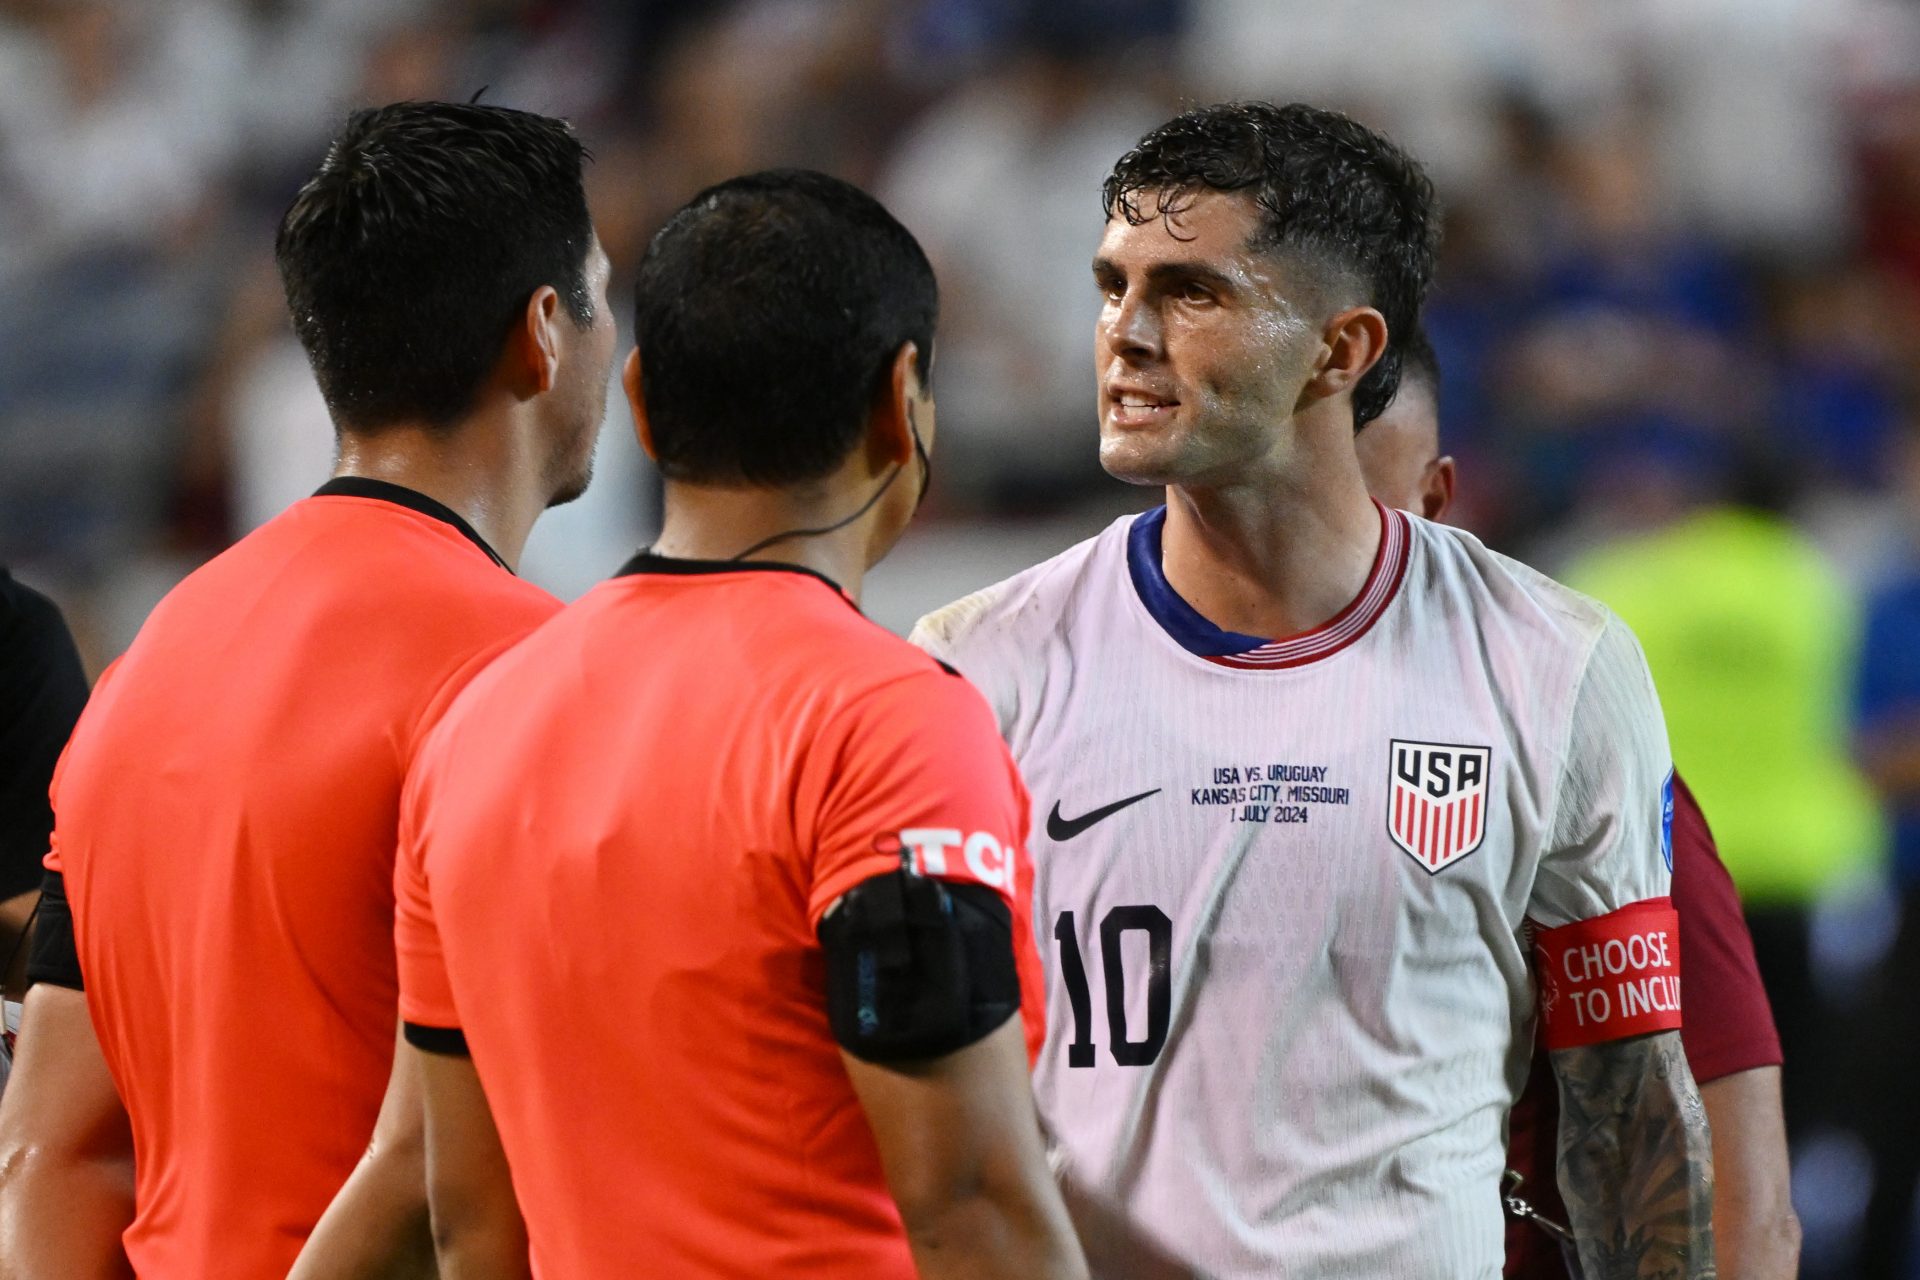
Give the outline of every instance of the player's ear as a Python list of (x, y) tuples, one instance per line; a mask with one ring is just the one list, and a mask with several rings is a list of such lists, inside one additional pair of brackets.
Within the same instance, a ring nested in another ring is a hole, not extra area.
[(876, 474), (891, 467), (905, 465), (914, 457), (913, 437), (914, 403), (921, 398), (921, 386), (917, 368), (918, 346), (909, 340), (894, 353), (888, 373), (876, 390), (869, 417), (868, 438), (868, 460)]
[(650, 459), (657, 461), (658, 455), (655, 447), (642, 393), (640, 353), (636, 345), (622, 364), (621, 381), (634, 423), (637, 437), (644, 451)]
[(1322, 397), (1351, 391), (1387, 349), (1388, 331), (1384, 317), (1375, 308), (1362, 306), (1343, 310), (1329, 320), (1323, 334), (1322, 356), (1305, 390), (1309, 396)]
[(1456, 467), (1455, 460), (1447, 454), (1429, 464), (1420, 495), (1420, 514), (1432, 521), (1441, 521), (1451, 506), (1455, 495)]
[(518, 393), (523, 399), (552, 390), (557, 381), (560, 361), (561, 336), (559, 331), (561, 300), (552, 286), (540, 286), (529, 298), (520, 323), (515, 328), (510, 348), (514, 354), (514, 382)]

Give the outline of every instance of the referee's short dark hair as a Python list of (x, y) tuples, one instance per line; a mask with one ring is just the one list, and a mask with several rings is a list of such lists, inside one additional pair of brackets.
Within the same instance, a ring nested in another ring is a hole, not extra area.
[(444, 428), (466, 414), (535, 289), (552, 286), (575, 325), (591, 325), (594, 307), (584, 271), (593, 233), (581, 177), (587, 153), (565, 121), (492, 105), (406, 102), (355, 111), (280, 221), (275, 252), (294, 325), (337, 427), (365, 434), (406, 420)]
[(939, 297), (933, 271), (918, 242), (876, 199), (845, 181), (807, 170), (770, 170), (733, 179), (696, 194), (651, 240), (637, 275), (635, 335), (640, 357), (642, 398), (658, 467), (669, 480), (781, 486), (823, 477), (839, 466), (860, 440), (876, 395), (887, 385), (893, 358), (906, 342), (916, 343), (923, 387), (929, 376)]

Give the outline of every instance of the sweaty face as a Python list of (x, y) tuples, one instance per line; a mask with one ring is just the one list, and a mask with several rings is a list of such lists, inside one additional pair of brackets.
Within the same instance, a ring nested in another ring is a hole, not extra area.
[(610, 263), (596, 236), (588, 255), (584, 280), (593, 306), (592, 324), (581, 329), (568, 318), (561, 325), (565, 345), (556, 387), (555, 423), (546, 475), (551, 494), (549, 506), (561, 505), (580, 497), (589, 486), (599, 430), (604, 419), (617, 333), (607, 296)]
[[(1253, 477), (1262, 462), (1286, 448), (1285, 422), (1293, 415), (1320, 348), (1320, 335), (1299, 304), (1314, 294), (1297, 265), (1282, 255), (1251, 245), (1258, 228), (1257, 208), (1249, 196), (1205, 191), (1180, 202), (1180, 211), (1133, 226), (1120, 216), (1109, 220), (1092, 270), (1104, 300), (1095, 338), (1102, 467), (1117, 478), (1138, 484), (1229, 483)], [(1142, 195), (1142, 208), (1152, 208), (1154, 192)]]

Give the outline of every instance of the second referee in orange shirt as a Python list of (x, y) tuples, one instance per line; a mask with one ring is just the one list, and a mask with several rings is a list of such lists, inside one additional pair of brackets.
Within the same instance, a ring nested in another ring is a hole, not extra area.
[[(384, 1171), (392, 1142), (363, 1164), (397, 1045), (391, 876), (403, 773), (430, 713), (487, 656), (558, 610), (558, 602), (510, 572), (538, 514), (584, 488), (616, 349), (601, 252), (582, 191), (583, 147), (563, 121), (485, 105), (406, 103), (355, 113), (283, 219), (276, 249), (292, 316), (339, 432), (336, 477), (191, 575), (158, 605), (125, 655), (103, 676), (54, 776), (55, 827), (17, 1069), (0, 1112), (0, 1275), (65, 1280), (124, 1274), (281, 1280), (344, 1178)], [(377, 1215), (334, 1252), (338, 1272), (416, 1224)]]
[(665, 527), (654, 546), (487, 668), (428, 737), (404, 798), (396, 906), (402, 1018), (425, 1088), (429, 1192), (443, 1276), (898, 1277), (1082, 1277), (1085, 1268), (1046, 1164), (1027, 1072), (1045, 1020), (1031, 928), (1027, 798), (985, 703), (968, 683), (860, 615), (861, 580), (911, 520), (926, 485), (935, 425), (928, 380), (937, 307), (932, 269), (912, 236), (866, 193), (815, 172), (779, 171), (735, 179), (698, 195), (654, 238), (638, 274), (636, 338), (624, 378), (641, 437), (667, 481)]

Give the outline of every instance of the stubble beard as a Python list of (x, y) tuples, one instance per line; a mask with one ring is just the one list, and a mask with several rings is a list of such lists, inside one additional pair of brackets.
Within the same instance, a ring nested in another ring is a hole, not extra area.
[(564, 478), (554, 490), (547, 504), (548, 509), (566, 505), (582, 497), (590, 486), (593, 475), (592, 459), (590, 455), (584, 466), (579, 468), (571, 475)]
[(582, 413), (578, 426), (567, 434), (564, 444), (555, 450), (546, 469), (547, 486), (551, 495), (547, 504), (548, 509), (574, 502), (586, 493), (593, 478), (598, 436), (604, 415), (605, 399), (602, 395), (599, 414)]

